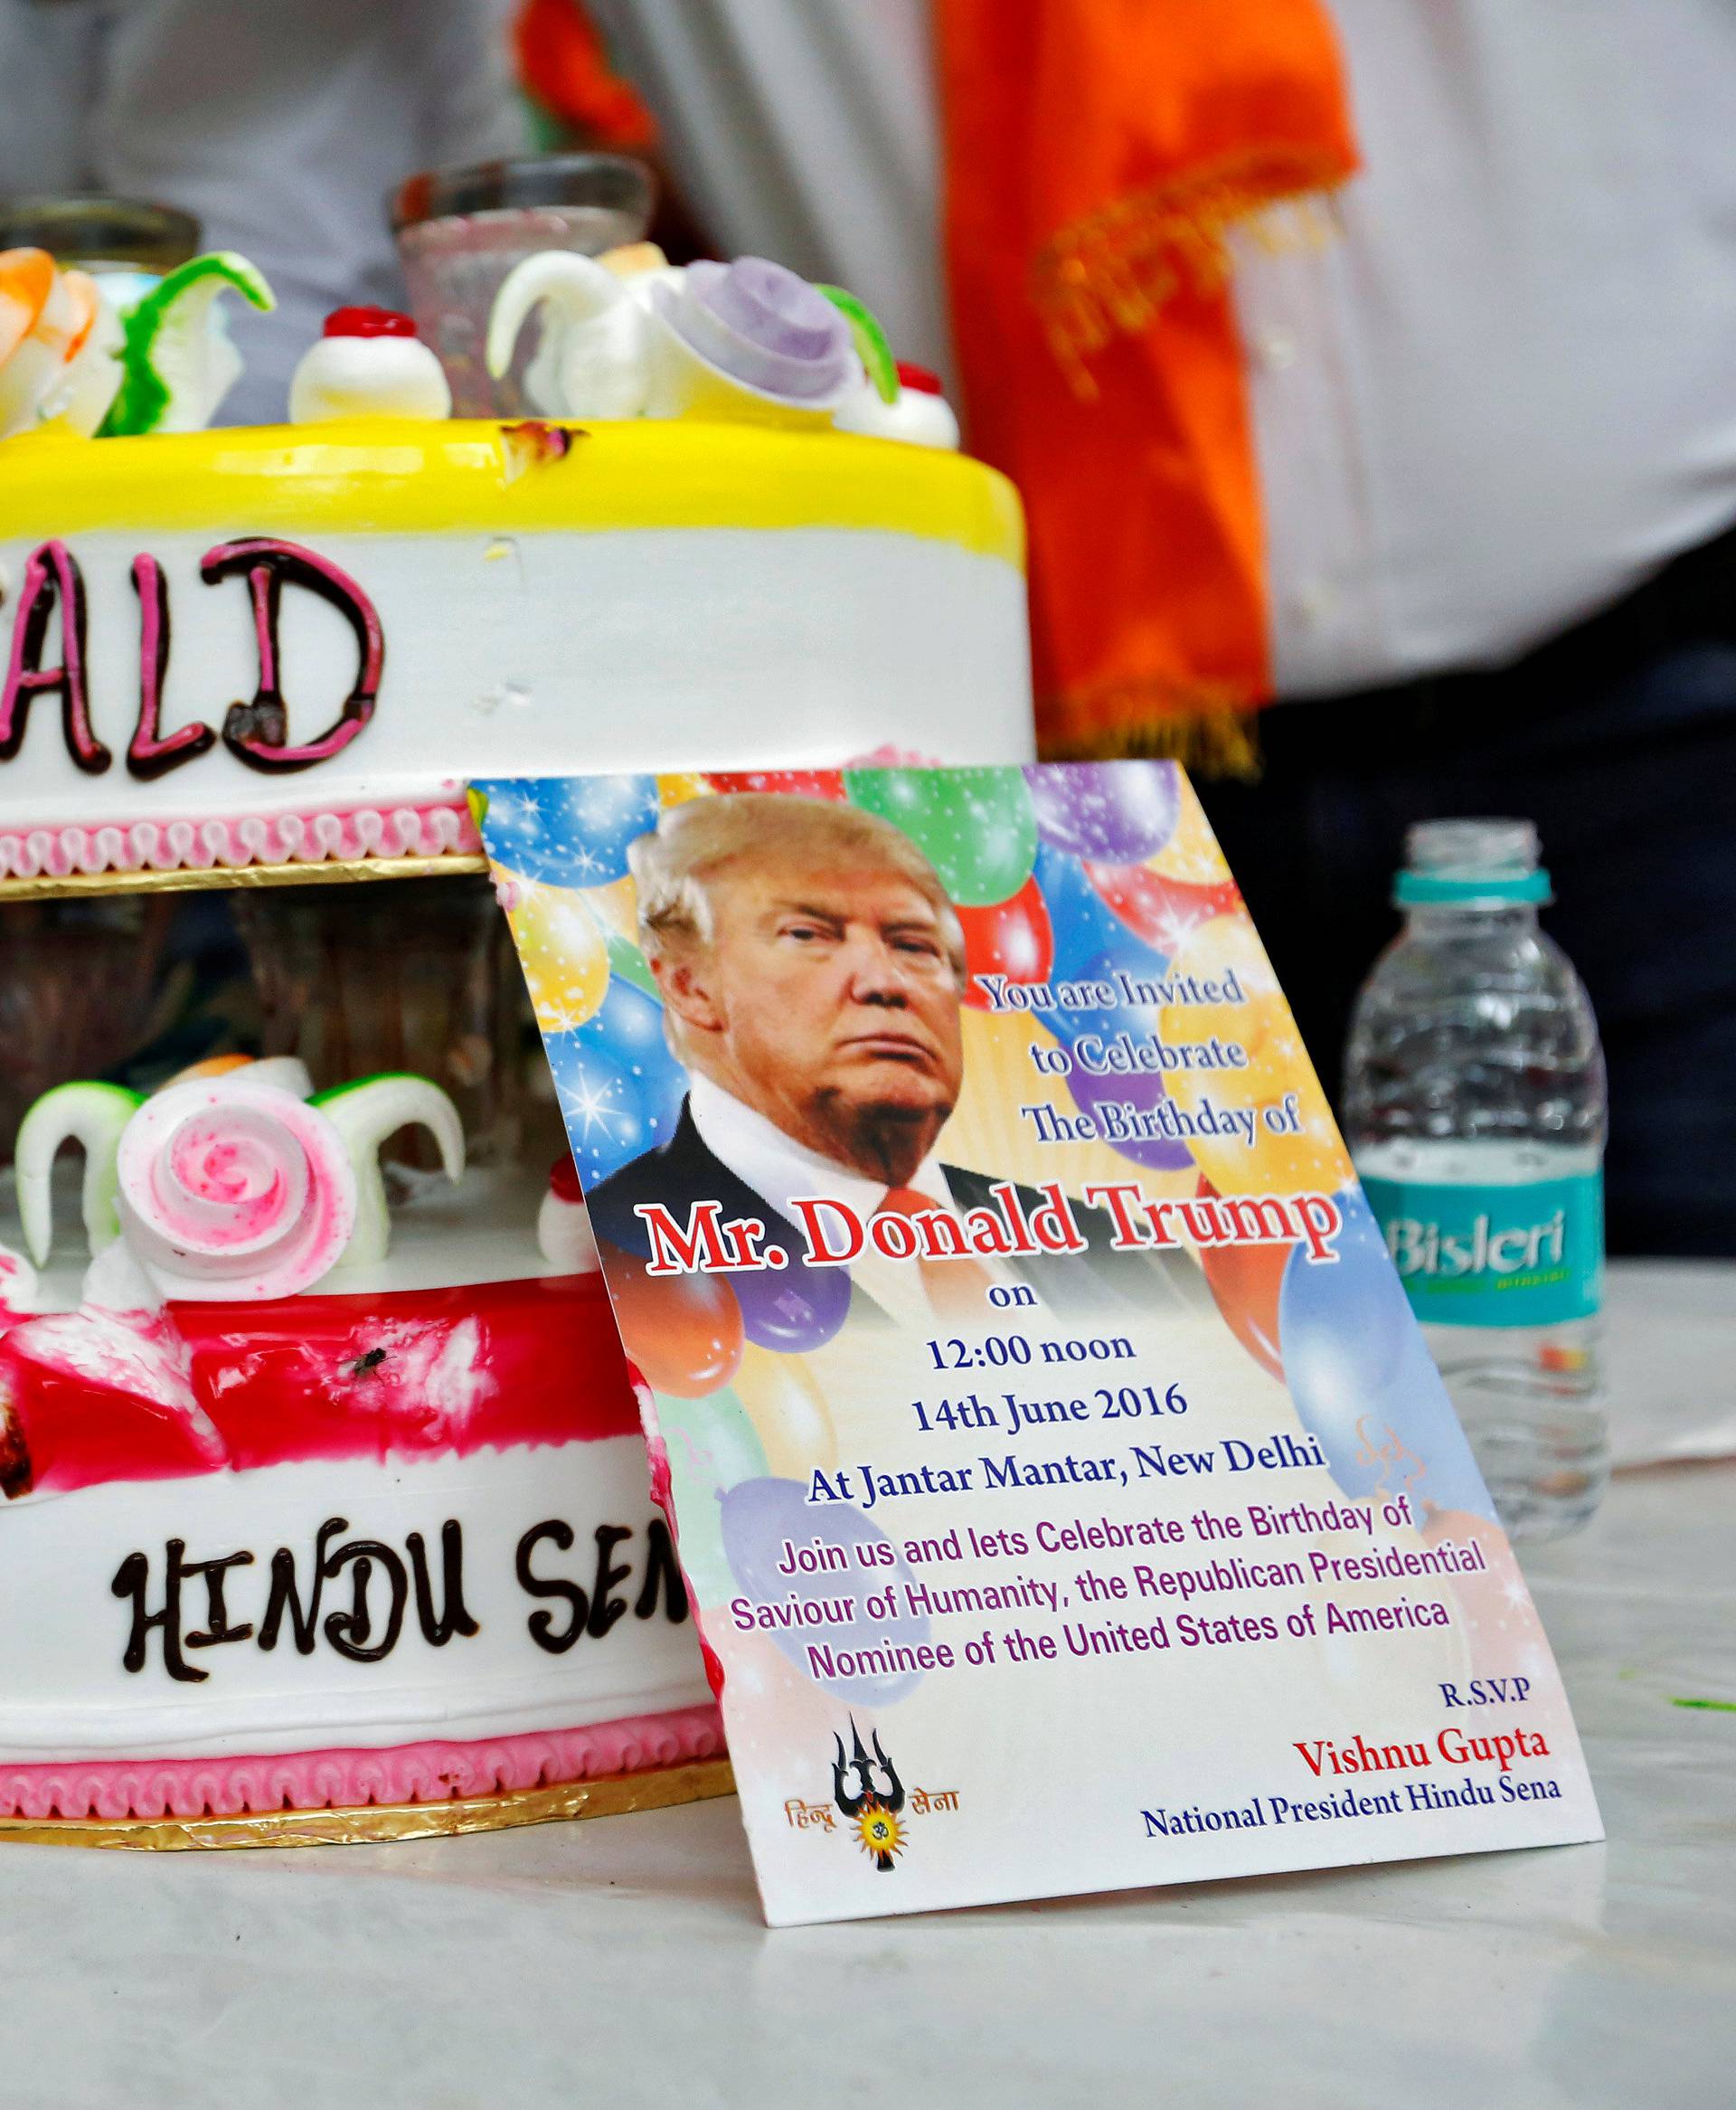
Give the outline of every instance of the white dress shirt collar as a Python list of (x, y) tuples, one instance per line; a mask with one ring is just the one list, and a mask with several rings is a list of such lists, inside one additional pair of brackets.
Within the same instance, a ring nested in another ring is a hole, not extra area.
[[(777, 1125), (708, 1078), (694, 1072), (690, 1083), (690, 1110), (702, 1141), (726, 1168), (788, 1221), (794, 1221), (793, 1197), (820, 1196), (845, 1203), (865, 1222), (876, 1213), (889, 1190), (885, 1182), (865, 1176), (796, 1141)], [(906, 1185), (949, 1209), (953, 1204), (939, 1156), (932, 1151)]]

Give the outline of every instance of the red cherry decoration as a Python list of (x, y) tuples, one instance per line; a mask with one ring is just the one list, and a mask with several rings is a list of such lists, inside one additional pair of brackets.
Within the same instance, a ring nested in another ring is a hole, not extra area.
[(325, 337), (389, 337), (415, 339), (418, 336), (417, 326), (410, 316), (376, 306), (344, 306), (328, 314), (322, 329)]
[(564, 1154), (555, 1159), (551, 1167), (549, 1178), (550, 1193), (563, 1203), (577, 1204), (582, 1200), (582, 1192), (576, 1167), (571, 1154)]
[(900, 386), (918, 393), (939, 396), (944, 393), (941, 379), (930, 370), (909, 362), (898, 361), (895, 365)]

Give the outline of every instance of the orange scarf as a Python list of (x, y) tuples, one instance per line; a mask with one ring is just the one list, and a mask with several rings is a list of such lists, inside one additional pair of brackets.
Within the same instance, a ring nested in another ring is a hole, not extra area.
[[(616, 71), (603, 39), (579, 0), (523, 0), (512, 27), (519, 80), (537, 112), (558, 130), (577, 132), (587, 145), (626, 153), (646, 152), (656, 147), (657, 125), (634, 87)], [(560, 144), (558, 137), (544, 141), (545, 145)]]
[(947, 239), (953, 319), (972, 449), (1015, 478), (1028, 507), (1039, 733), (1046, 753), (1169, 752), (1218, 770), (1246, 770), (1252, 757), (1247, 714), (1271, 694), (1268, 608), (1260, 493), (1224, 230), (1269, 206), (1339, 184), (1357, 165), (1339, 53), (1320, 0), (937, 0), (948, 173)]

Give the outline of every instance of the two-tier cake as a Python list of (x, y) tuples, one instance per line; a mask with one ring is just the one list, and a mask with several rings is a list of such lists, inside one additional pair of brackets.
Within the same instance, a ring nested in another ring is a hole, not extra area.
[[(1032, 743), (1019, 507), (1004, 480), (948, 449), (946, 414), (922, 376), (897, 376), (856, 305), (760, 266), (668, 271), (653, 254), (531, 273), (505, 301), (504, 358), (533, 309), (545, 320), (529, 423), (448, 420), (438, 367), (397, 318), (343, 315), (304, 364), (290, 426), (210, 431), (217, 292), (260, 293), (234, 259), (112, 317), (88, 283), (0, 259), (0, 932), (17, 902), (191, 886), (242, 888), (258, 936), (261, 886), (414, 875), (405, 940), (431, 886), (483, 885), (467, 778), (645, 769), (689, 772), (695, 796), (731, 771), (827, 765), (886, 747), (955, 762), (1024, 760)], [(117, 1023), (114, 1046), (33, 1053), (56, 1083), (23, 1121), (0, 1242), (0, 1825), (155, 1841), (392, 1836), (719, 1789), (722, 1744), (572, 1174), (497, 1152), (473, 1167), (442, 1077), (347, 1074), (319, 1034), (326, 1074), (260, 1042), (179, 1073), (137, 1061)], [(406, 1122), (429, 1130), (440, 1167), (402, 1169)]]

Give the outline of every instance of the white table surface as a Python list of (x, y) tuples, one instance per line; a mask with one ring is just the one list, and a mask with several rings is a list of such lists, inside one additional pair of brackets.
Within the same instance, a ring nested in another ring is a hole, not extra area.
[[(1590, 1529), (1526, 1561), (1580, 1718), (1610, 1838), (1602, 1845), (1278, 1878), (773, 1934), (761, 1927), (734, 1802), (422, 1844), (294, 1851), (129, 1855), (30, 1846), (0, 1848), (0, 2104), (258, 2105), (729, 2105), (835, 2110), (863, 2104), (1422, 2106), (1621, 2105), (1623, 2110), (1736, 2105), (1736, 1712), (1681, 1707), (1682, 1699), (1736, 1700), (1736, 1464), (1697, 1462), (1623, 1472)], [(1618, 1271), (1611, 1302), (1626, 1454), (1656, 1404), (1663, 1451), (1694, 1450), (1682, 1430), (1728, 1418), (1736, 1392), (1736, 1272), (1674, 1266)]]

